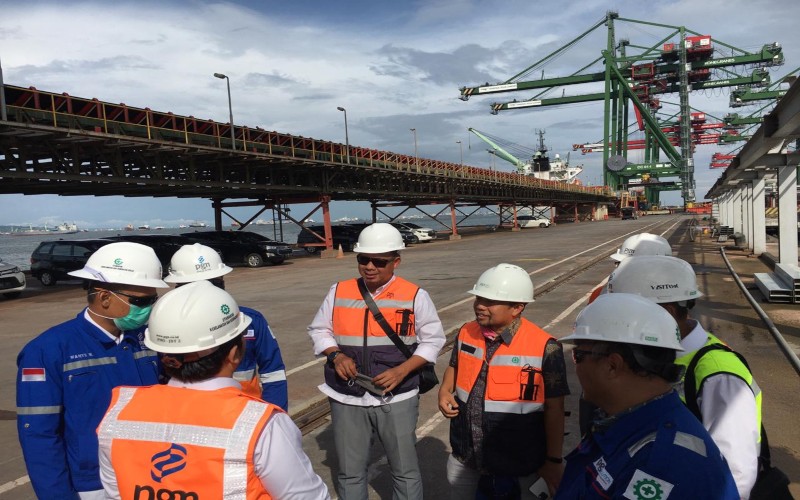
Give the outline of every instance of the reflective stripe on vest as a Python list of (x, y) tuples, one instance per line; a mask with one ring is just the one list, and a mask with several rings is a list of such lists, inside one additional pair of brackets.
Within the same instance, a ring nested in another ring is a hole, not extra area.
[(260, 421), (271, 407), (259, 401), (247, 401), (231, 429), (185, 424), (148, 422), (119, 419), (120, 415), (132, 400), (139, 389), (130, 387), (120, 387), (118, 399), (109, 409), (98, 430), (98, 435), (101, 446), (111, 449), (113, 440), (139, 441), (176, 443), (224, 450), (222, 491), (224, 499), (247, 500), (248, 469), (248, 445), (256, 432)]
[[(545, 394), (544, 383), (541, 370), (545, 346), (552, 337), (531, 322), (522, 319), (519, 329), (512, 339), (510, 345), (501, 344), (495, 352), (488, 366), (484, 404), (484, 411), (498, 413), (527, 414), (543, 411)], [(471, 322), (462, 327), (456, 344), (457, 354), (456, 394), (461, 401), (466, 401), (485, 361), (485, 350), (486, 342), (477, 323)]]
[[(365, 333), (364, 328), (366, 319), (367, 333), (367, 346), (389, 346), (394, 345), (371, 315), (359, 291), (357, 278), (337, 283), (332, 317), (333, 330), (338, 346), (363, 346)], [(399, 337), (408, 345), (415, 344), (416, 334), (414, 327), (414, 300), (419, 290), (419, 287), (399, 277), (395, 276), (391, 283), (373, 299), (389, 325), (399, 334), (398, 328), (402, 322), (402, 314), (404, 310), (410, 312), (407, 333)]]
[[(756, 401), (757, 417), (757, 428), (761, 429), (762, 413), (762, 392), (752, 375), (735, 354), (721, 350), (713, 350), (708, 352), (700, 359), (695, 368), (696, 391), (699, 396), (704, 379), (719, 373), (730, 373), (744, 380), (750, 388)], [(687, 368), (697, 351), (677, 358), (675, 363)], [(705, 345), (726, 343), (707, 331), (707, 340)], [(685, 378), (685, 373), (679, 387), (679, 393), (681, 400), (685, 402), (685, 396), (683, 385)], [(758, 443), (761, 439), (759, 433)]]

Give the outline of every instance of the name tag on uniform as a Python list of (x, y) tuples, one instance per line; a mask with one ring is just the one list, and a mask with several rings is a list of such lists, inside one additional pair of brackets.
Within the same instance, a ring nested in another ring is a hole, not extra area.
[(461, 350), (471, 354), (473, 354), (476, 352), (477, 348), (473, 346), (463, 343), (462, 342), (461, 349)]
[(603, 489), (607, 491), (613, 483), (613, 478), (607, 470), (606, 465), (605, 459), (601, 457), (593, 463), (597, 472), (596, 481)]
[(254, 329), (248, 329), (244, 335), (243, 338), (246, 340), (254, 340), (255, 338), (255, 333)]

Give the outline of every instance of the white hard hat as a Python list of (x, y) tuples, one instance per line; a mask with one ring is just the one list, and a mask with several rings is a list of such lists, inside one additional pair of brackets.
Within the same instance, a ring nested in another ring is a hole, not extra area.
[(637, 256), (624, 260), (610, 276), (608, 289), (610, 293), (629, 293), (636, 294), (649, 299), (657, 303), (667, 303), (693, 300), (703, 295), (698, 289), (696, 276), (694, 271), (689, 263), (681, 259), (669, 256)]
[(362, 230), (359, 235), (358, 240), (353, 249), (353, 252), (375, 254), (386, 253), (400, 250), (405, 247), (402, 236), (398, 230), (390, 224), (386, 223), (373, 223)]
[(595, 301), (584, 308), (576, 318), (572, 335), (559, 339), (563, 342), (573, 342), (582, 340), (623, 343), (665, 348), (680, 351), (684, 350), (680, 344), (680, 334), (677, 323), (665, 309), (653, 302), (638, 295), (623, 293), (612, 293), (599, 296)]
[(661, 255), (672, 256), (672, 249), (668, 241), (661, 236), (649, 233), (641, 233), (629, 237), (623, 243), (616, 253), (611, 255), (610, 258), (619, 262), (631, 256), (648, 255)]
[(169, 274), (164, 281), (171, 283), (187, 283), (200, 280), (208, 280), (220, 277), (232, 271), (233, 269), (223, 263), (217, 251), (198, 242), (191, 245), (184, 245), (172, 256), (169, 269)]
[(493, 300), (518, 303), (529, 303), (534, 301), (534, 287), (529, 275), (525, 270), (515, 265), (501, 263), (483, 272), (473, 287), (468, 293), (488, 299)]
[(169, 291), (160, 298), (153, 307), (145, 334), (144, 342), (147, 347), (157, 352), (168, 354), (182, 354), (198, 352), (219, 346), (234, 338), (246, 329), (251, 322), (251, 318), (241, 313), (236, 302), (230, 294), (203, 279)]
[(100, 282), (132, 285), (148, 287), (165, 288), (170, 287), (162, 279), (162, 268), (159, 260), (151, 247), (139, 243), (129, 242), (114, 242), (99, 248), (90, 256), (82, 269), (67, 273), (71, 276)]

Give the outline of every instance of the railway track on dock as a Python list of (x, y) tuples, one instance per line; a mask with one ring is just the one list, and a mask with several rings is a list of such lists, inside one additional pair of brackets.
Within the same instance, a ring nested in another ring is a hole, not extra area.
[[(618, 248), (624, 237), (620, 237), (584, 251), (576, 256), (596, 249), (597, 256), (575, 267), (560, 273), (554, 273), (543, 282), (535, 284), (536, 296), (540, 297), (549, 293), (573, 279), (601, 262), (605, 262)], [(304, 436), (329, 422), (330, 409), (328, 398), (323, 396), (313, 402), (293, 415), (292, 418)], [(662, 230), (666, 232), (677, 224), (678, 218), (669, 218), (671, 219), (658, 221), (651, 226), (635, 231), (639, 232), (652, 232), (660, 234)], [(447, 339), (440, 353), (440, 357), (451, 351), (459, 328), (454, 328), (445, 334)]]

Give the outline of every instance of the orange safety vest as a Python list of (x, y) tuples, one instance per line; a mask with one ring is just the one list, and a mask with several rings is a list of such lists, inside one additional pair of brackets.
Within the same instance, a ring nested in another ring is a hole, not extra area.
[(98, 429), (100, 443), (111, 450), (111, 462), (116, 475), (119, 492), (122, 499), (144, 499), (177, 498), (188, 500), (219, 498), (242, 500), (271, 498), (254, 471), (253, 456), (257, 440), (272, 415), (282, 410), (273, 405), (245, 395), (238, 389), (230, 388), (208, 391), (158, 385), (147, 387), (118, 387), (113, 390), (111, 404)]
[(482, 455), (477, 459), (482, 471), (515, 476), (531, 474), (543, 464), (546, 453), (543, 412), (546, 395), (542, 369), (542, 363), (547, 342), (554, 338), (523, 317), (519, 329), (508, 346), (502, 342), (488, 363), (482, 420), (484, 441), (481, 446), (473, 442), (469, 435), (472, 424), (466, 403), (486, 360), (486, 341), (478, 324), (474, 321), (466, 324), (461, 328), (456, 342), (457, 360), (455, 390), (460, 410), (458, 416), (451, 421), (451, 446), (456, 457), (471, 456), (469, 449), (481, 450)]
[[(337, 283), (332, 314), (333, 333), (339, 348), (348, 356), (355, 360), (359, 372), (373, 377), (388, 369), (400, 365), (407, 359), (387, 335), (371, 314), (358, 288), (358, 278)], [(395, 276), (392, 282), (373, 299), (387, 322), (413, 353), (417, 343), (414, 312), (414, 302), (419, 287), (399, 277)], [(332, 367), (326, 364), (325, 373), (326, 383), (335, 390), (342, 393), (359, 396), (364, 394), (364, 389), (357, 385), (348, 386), (347, 382), (338, 377)], [(411, 390), (418, 386), (418, 376), (414, 372), (391, 392), (397, 394)]]

